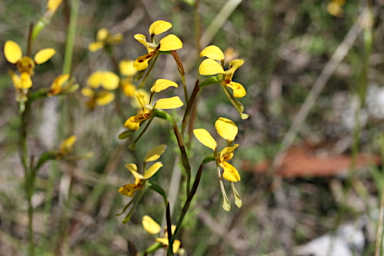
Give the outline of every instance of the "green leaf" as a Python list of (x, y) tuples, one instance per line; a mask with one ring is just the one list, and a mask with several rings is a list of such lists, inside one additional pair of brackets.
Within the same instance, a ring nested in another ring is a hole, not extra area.
[(118, 139), (122, 140), (127, 138), (131, 136), (135, 131), (133, 130), (129, 130), (125, 131), (121, 133), (118, 135)]
[(144, 69), (145, 70), (138, 71), (134, 77), (134, 80), (137, 81), (141, 79), (141, 78), (144, 74), (146, 70)]
[(124, 208), (122, 212), (119, 214), (114, 215), (116, 216), (120, 216), (125, 213), (125, 212), (128, 208), (133, 202), (135, 200), (132, 199)]
[(167, 196), (163, 188), (157, 183), (156, 182), (147, 180), (146, 185), (147, 183), (147, 187), (148, 187), (156, 192), (163, 197), (165, 204), (167, 204)]
[(45, 151), (40, 157), (35, 167), (36, 172), (43, 164), (50, 160), (55, 160), (58, 155), (58, 152), (52, 151)]

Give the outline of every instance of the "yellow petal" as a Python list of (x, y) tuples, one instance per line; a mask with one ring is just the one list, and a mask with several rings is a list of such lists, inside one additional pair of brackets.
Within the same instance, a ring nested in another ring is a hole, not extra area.
[(173, 248), (173, 253), (177, 253), (179, 250), (181, 243), (180, 241), (176, 239), (176, 241), (175, 239), (173, 243), (173, 247), (172, 250)]
[(49, 91), (48, 96), (51, 96), (59, 94), (61, 92), (62, 86), (68, 79), (69, 78), (69, 74), (65, 74), (63, 75), (59, 75), (53, 82), (51, 86), (50, 93)]
[(97, 51), (102, 48), (104, 47), (104, 43), (102, 42), (92, 42), (94, 43), (90, 43), (88, 46), (89, 51), (93, 52)]
[(220, 136), (228, 141), (233, 142), (238, 132), (238, 128), (234, 122), (229, 119), (221, 117), (215, 122), (215, 127), (217, 132)]
[(148, 45), (146, 40), (146, 36), (142, 34), (136, 34), (135, 33), (134, 38), (142, 44), (147, 48)]
[(109, 90), (113, 90), (117, 88), (118, 88), (119, 84), (119, 77), (115, 74), (113, 72), (105, 71), (106, 72), (102, 72), (101, 81), (100, 81), (102, 86), (106, 89)]
[(236, 168), (227, 162), (224, 162), (220, 163), (220, 165), (224, 170), (223, 174), (223, 178), (229, 181), (236, 182), (240, 181), (240, 176)]
[(130, 60), (124, 60), (119, 62), (119, 69), (121, 74), (125, 76), (130, 76), (130, 77), (134, 76), (137, 72), (137, 70), (133, 67), (134, 61)]
[(136, 92), (136, 87), (129, 82), (123, 81), (121, 84), (124, 94), (129, 97), (133, 97), (134, 95), (135, 90)]
[(42, 50), (41, 50), (34, 56), (34, 60), (37, 64), (41, 64), (46, 62), (47, 61), (55, 54), (55, 50), (51, 48), (47, 48)]
[(338, 17), (342, 16), (343, 12), (343, 10), (340, 5), (334, 2), (329, 2), (331, 3), (328, 3), (327, 7), (327, 11), (332, 15), (336, 17)]
[(209, 132), (204, 129), (194, 129), (193, 131), (195, 136), (201, 143), (207, 147), (212, 148), (210, 149), (214, 150), (217, 148), (217, 144), (213, 137), (211, 136)]
[(145, 179), (145, 180), (150, 178), (164, 165), (160, 162), (156, 162), (156, 163), (152, 165), (149, 169), (145, 171), (143, 179)]
[(181, 100), (178, 96), (173, 96), (175, 97), (159, 99), (156, 103), (154, 107), (160, 109), (173, 109), (178, 108), (182, 106), (183, 106), (183, 102)]
[(18, 62), (22, 57), (22, 52), (20, 47), (16, 42), (12, 41), (8, 40), (10, 41), (6, 41), (4, 48), (4, 51), (5, 57), (9, 62), (14, 64)]
[(61, 143), (60, 152), (63, 154), (67, 154), (71, 152), (72, 150), (72, 148), (77, 139), (76, 136), (73, 135), (71, 136), (65, 140), (64, 140), (62, 144)]
[(154, 161), (160, 158), (160, 157), (164, 152), (167, 146), (164, 144), (160, 145), (159, 145), (150, 150), (146, 155), (144, 159), (144, 162), (149, 162)]
[(141, 56), (136, 59), (133, 66), (138, 71), (145, 70), (148, 66), (148, 64), (149, 60), (154, 56), (151, 54), (147, 54), (142, 56)]
[(235, 70), (237, 69), (244, 64), (244, 60), (240, 59), (236, 59), (230, 62), (230, 69), (234, 69)]
[(143, 179), (143, 175), (135, 171), (130, 170), (131, 174), (134, 176), (135, 180), (135, 184), (138, 185), (141, 181)]
[(143, 109), (144, 109), (146, 104), (149, 103), (146, 98), (146, 95), (144, 94), (140, 91), (135, 91), (134, 93), (138, 102), (142, 108)]
[(25, 72), (22, 72), (20, 78), (21, 78), (21, 82), (20, 85), (21, 85), (20, 89), (28, 89), (32, 86), (32, 82), (31, 78), (29, 74)]
[(164, 238), (156, 238), (156, 242), (158, 242), (165, 246), (168, 246), (169, 243), (168, 238), (162, 237)]
[[(142, 89), (139, 89), (134, 91), (134, 96), (135, 94), (134, 100), (131, 101), (131, 105), (136, 108), (139, 108), (144, 109), (146, 104), (149, 104), (150, 96), (146, 91)], [(141, 100), (142, 99), (144, 100)]]
[(160, 232), (161, 228), (159, 224), (155, 222), (152, 218), (147, 215), (145, 215), (144, 217), (143, 215), (142, 223), (143, 227), (148, 233), (152, 234), (156, 234)]
[(118, 192), (123, 195), (126, 196), (133, 197), (134, 192), (141, 189), (142, 187), (141, 185), (131, 184), (127, 184), (119, 188)]
[(137, 171), (138, 169), (136, 164), (125, 164), (125, 166), (128, 170), (132, 172), (133, 171)]
[(17, 89), (21, 89), (21, 80), (20, 76), (17, 75), (17, 74), (10, 70), (9, 73), (10, 75), (15, 88)]
[(167, 51), (181, 49), (183, 45), (180, 39), (176, 36), (172, 34), (169, 35), (160, 40), (160, 51)]
[(144, 114), (140, 114), (135, 116), (130, 116), (132, 117), (128, 118), (124, 124), (125, 127), (131, 130), (137, 130), (140, 128), (140, 124), (144, 121), (150, 118), (150, 114), (148, 113)]
[(83, 96), (89, 97), (93, 97), (95, 94), (93, 90), (89, 88), (85, 87), (86, 88), (82, 88), (81, 92)]
[(103, 72), (101, 71), (97, 71), (93, 73), (88, 77), (87, 83), (90, 87), (95, 88), (95, 89), (100, 87), (103, 75)]
[(108, 29), (102, 28), (103, 29), (99, 29), (97, 33), (97, 41), (102, 41), (106, 40), (109, 35), (109, 33)]
[(168, 30), (172, 27), (172, 24), (168, 22), (161, 20), (159, 20), (152, 23), (149, 29), (149, 34), (152, 35), (157, 35), (162, 33)]
[(238, 144), (236, 144), (232, 147), (225, 147), (220, 153), (220, 160), (221, 162), (228, 161), (232, 159), (234, 150), (240, 145)]
[(123, 34), (121, 33), (116, 33), (118, 34), (111, 35), (107, 38), (107, 42), (111, 44), (117, 44), (122, 42), (123, 38)]
[(114, 93), (107, 91), (100, 91), (102, 92), (98, 92), (96, 100), (96, 104), (101, 106), (104, 105), (108, 104), (113, 101), (115, 97)]
[(209, 45), (211, 46), (208, 46), (200, 52), (200, 57), (207, 57), (215, 60), (220, 61), (224, 60), (224, 55), (220, 48), (214, 45)]
[(223, 68), (219, 63), (214, 60), (210, 59), (205, 59), (200, 65), (199, 69), (199, 73), (202, 75), (215, 75), (221, 73), (225, 73)]
[(151, 92), (159, 92), (164, 90), (172, 86), (177, 88), (178, 86), (179, 85), (174, 82), (166, 79), (157, 79), (151, 89)]
[(226, 83), (226, 87), (227, 86), (233, 90), (233, 93), (234, 97), (239, 98), (244, 97), (246, 94), (245, 88), (239, 83), (231, 81), (232, 82)]
[(57, 8), (59, 7), (63, 0), (48, 0), (47, 6), (47, 10), (53, 13), (56, 12)]

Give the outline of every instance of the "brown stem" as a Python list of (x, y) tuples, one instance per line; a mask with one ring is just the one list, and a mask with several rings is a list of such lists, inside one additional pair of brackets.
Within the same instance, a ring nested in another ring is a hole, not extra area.
[(30, 56), (31, 55), (32, 39), (32, 34), (34, 25), (33, 22), (31, 22), (29, 28), (28, 34), (27, 51), (27, 56)]
[[(192, 109), (192, 115), (194, 111), (196, 111), (195, 103), (197, 99), (198, 94), (200, 90), (199, 84), (199, 80), (197, 80), (193, 91), (188, 102), (184, 115), (182, 122), (182, 129), (181, 133), (184, 137), (185, 130), (189, 119), (189, 117)], [(193, 122), (194, 120), (195, 119), (191, 120)], [(190, 126), (190, 123), (189, 124)]]

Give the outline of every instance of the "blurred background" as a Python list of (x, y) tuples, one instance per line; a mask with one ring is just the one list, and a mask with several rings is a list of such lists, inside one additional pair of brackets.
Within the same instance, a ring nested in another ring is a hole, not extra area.
[[(80, 4), (72, 66), (73, 76), (81, 87), (85, 87), (90, 74), (98, 70), (115, 71), (109, 57), (104, 51), (90, 52), (87, 45), (95, 40), (98, 29), (105, 28), (124, 35), (122, 43), (114, 46), (114, 55), (117, 61), (136, 58), (146, 53), (145, 48), (132, 37), (138, 33), (148, 35), (149, 24), (160, 19), (171, 22), (174, 26), (170, 31), (181, 39), (184, 45), (178, 52), (187, 72), (187, 86), (191, 92), (196, 79), (205, 80), (198, 73), (199, 51), (209, 44), (219, 45), (229, 59), (240, 58), (246, 62), (235, 74), (233, 80), (245, 86), (248, 95), (240, 99), (251, 118), (242, 120), (217, 84), (204, 88), (198, 102), (195, 128), (205, 128), (218, 138), (213, 124), (219, 116), (233, 120), (240, 128), (235, 143), (241, 144), (231, 162), (240, 172), (242, 180), (236, 184), (244, 204), (239, 210), (233, 203), (230, 213), (222, 210), (222, 196), (213, 163), (206, 167), (194, 201), (186, 218), (180, 240), (188, 255), (373, 255), (383, 179), (381, 164), (384, 153), (384, 90), (383, 86), (384, 44), (383, 1), (304, 0), (271, 0), (155, 1), (151, 0), (131, 1), (81, 0)], [(139, 164), (150, 148), (163, 143), (169, 145), (162, 159), (164, 166), (154, 179), (168, 188), (173, 169), (179, 169), (181, 164), (176, 156), (179, 152), (171, 128), (167, 123), (155, 120), (139, 142), (135, 151), (127, 149), (132, 139), (126, 141), (116, 138), (124, 129), (113, 103), (89, 110), (86, 105), (87, 100), (79, 91), (70, 95), (34, 101), (29, 127), (28, 147), (33, 157), (45, 151), (59, 149), (62, 141), (73, 134), (78, 137), (73, 150), (78, 154), (93, 153), (92, 158), (75, 161), (52, 161), (39, 170), (33, 202), (35, 213), (34, 226), (38, 255), (128, 255), (128, 240), (142, 251), (154, 242), (155, 237), (146, 233), (141, 226), (142, 216), (147, 214), (160, 222), (163, 215), (162, 198), (152, 192), (146, 193), (126, 226), (121, 223), (123, 216), (115, 217), (130, 199), (116, 192), (121, 185), (134, 181), (123, 164), (132, 163)], [(13, 85), (7, 71), (16, 67), (6, 61), (2, 52), (0, 62), (0, 255), (27, 255), (27, 205), (23, 189), (23, 170), (18, 156), (17, 141), (20, 123)], [(34, 42), (31, 55), (48, 46), (57, 50), (50, 62), (36, 66), (32, 91), (50, 86), (54, 78), (62, 73), (68, 20), (71, 1), (64, 1), (49, 24)], [(0, 45), (9, 40), (18, 42), (25, 54), (29, 24), (38, 20), (45, 10), (47, 2), (34, 0), (1, 0), (0, 5)], [(169, 79), (181, 84), (176, 65), (171, 55), (161, 55), (147, 83), (146, 89), (158, 78)], [(210, 151), (192, 138), (192, 167), (195, 174), (200, 162)], [(136, 113), (132, 100), (122, 94), (120, 98), (126, 118)], [(323, 250), (333, 242), (337, 248), (339, 240), (347, 250), (334, 254), (333, 249)], [(164, 96), (183, 95), (182, 87), (160, 94)], [(175, 214), (180, 213), (181, 204), (175, 204)], [(174, 116), (183, 112), (170, 111)], [(201, 26), (196, 30), (196, 19)], [(184, 194), (177, 199), (185, 201)]]

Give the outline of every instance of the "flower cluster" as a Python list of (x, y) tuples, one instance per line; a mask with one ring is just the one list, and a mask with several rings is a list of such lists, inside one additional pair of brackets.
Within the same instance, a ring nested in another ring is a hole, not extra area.
[[(201, 83), (197, 79), (193, 92), (188, 95), (183, 65), (177, 52), (183, 45), (180, 39), (172, 34), (163, 37), (160, 41), (156, 41), (155, 37), (167, 31), (172, 27), (171, 23), (161, 20), (153, 22), (149, 29), (150, 39), (141, 34), (137, 34), (133, 37), (146, 47), (147, 53), (137, 58), (133, 63), (129, 61), (129, 69), (122, 71), (122, 66), (128, 66), (128, 62), (120, 64), (120, 73), (126, 77), (119, 81), (125, 94), (130, 97), (134, 96), (140, 109), (138, 113), (126, 119), (124, 125), (128, 130), (118, 135), (121, 140), (133, 135), (131, 134), (139, 129), (143, 130), (129, 148), (134, 149), (137, 142), (154, 118), (158, 117), (168, 121), (172, 126), (180, 152), (180, 159), (185, 172), (186, 194), (187, 198), (178, 221), (178, 227), (171, 225), (171, 214), (169, 210), (169, 203), (164, 189), (150, 178), (164, 165), (158, 161), (146, 170), (146, 163), (158, 159), (165, 149), (165, 145), (157, 146), (148, 153), (143, 162), (143, 172), (139, 172), (136, 164), (126, 164), (125, 166), (135, 178), (135, 182), (123, 185), (118, 191), (123, 195), (134, 198), (125, 206), (123, 213), (134, 202), (130, 212), (123, 221), (124, 224), (129, 220), (133, 210), (144, 192), (144, 188), (150, 188), (163, 197), (166, 210), (167, 227), (172, 230), (164, 230), (164, 236), (156, 239), (156, 243), (145, 251), (149, 254), (162, 247), (166, 247), (169, 253), (182, 253), (181, 242), (176, 239), (180, 226), (198, 186), (205, 164), (211, 161), (215, 162), (219, 182), (224, 199), (223, 208), (229, 212), (230, 204), (224, 186), (224, 181), (229, 181), (235, 198), (235, 204), (241, 208), (242, 202), (234, 184), (241, 180), (239, 172), (230, 162), (233, 157), (235, 149), (240, 145), (233, 143), (238, 133), (238, 127), (234, 122), (227, 118), (222, 117), (218, 118), (215, 124), (217, 133), (226, 141), (226, 146), (219, 150), (218, 143), (206, 129), (189, 129), (189, 137), (185, 136), (186, 126), (194, 127), (188, 123), (190, 116), (196, 106), (196, 100), (201, 89), (218, 82), (230, 101), (239, 113), (242, 119), (247, 119), (248, 115), (244, 113), (244, 107), (237, 99), (246, 96), (246, 91), (243, 85), (233, 80), (235, 71), (243, 65), (244, 61), (240, 59), (231, 60), (229, 67), (225, 70), (225, 55), (216, 45), (207, 46), (199, 55), (206, 58), (199, 66), (199, 73), (204, 76), (211, 76)], [(176, 96), (154, 100), (155, 94), (163, 91), (171, 87), (178, 88), (179, 86), (176, 82), (165, 79), (157, 79), (148, 92), (142, 89), (158, 57), (161, 53), (171, 53), (177, 65), (184, 91), (185, 102)], [(213, 150), (213, 153), (205, 157), (198, 170), (192, 187), (191, 184), (192, 176), (190, 160), (188, 153), (190, 142), (186, 147), (185, 138), (191, 139), (192, 131), (196, 138), (205, 146)], [(143, 226), (146, 231), (152, 234), (157, 234), (161, 232), (161, 226), (146, 214), (143, 218)], [(186, 105), (180, 131), (177, 121), (169, 114), (163, 110), (180, 108), (185, 105)], [(141, 85), (136, 89), (131, 83), (134, 74), (137, 80), (142, 78)]]

